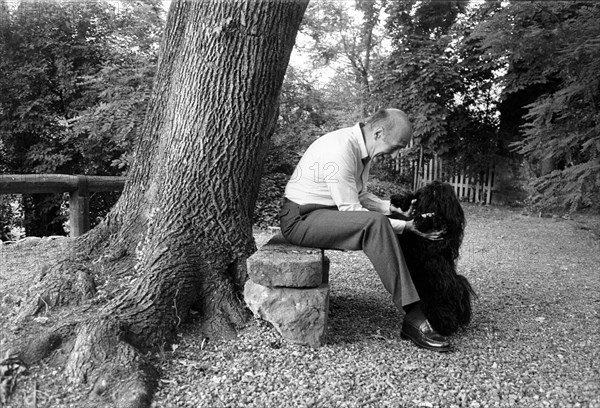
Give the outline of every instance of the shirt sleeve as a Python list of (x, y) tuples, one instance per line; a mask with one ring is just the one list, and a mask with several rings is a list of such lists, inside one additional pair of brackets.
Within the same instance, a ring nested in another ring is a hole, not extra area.
[(329, 192), (335, 204), (340, 211), (368, 211), (369, 209), (364, 207), (359, 198), (355, 177), (353, 170), (356, 164), (352, 161), (357, 159), (352, 156), (338, 154), (330, 161), (326, 164), (329, 169), (329, 177), (325, 178)]
[[(360, 158), (350, 155), (341, 154), (345, 149), (337, 149), (334, 151), (328, 150), (326, 155), (320, 155), (312, 159), (322, 172), (322, 182), (325, 182), (330, 195), (333, 201), (340, 211), (375, 211), (389, 216), (390, 201), (381, 199), (375, 195), (367, 192), (358, 192), (354, 171), (357, 162)], [(393, 229), (396, 234), (402, 234), (405, 228), (405, 220), (389, 219)]]
[(403, 220), (393, 219), (390, 218), (389, 220), (395, 233), (398, 234), (403, 234), (406, 225), (406, 221)]
[(372, 211), (376, 211), (388, 215), (390, 214), (390, 200), (384, 200), (371, 193), (364, 192), (359, 195), (359, 199), (362, 205)]

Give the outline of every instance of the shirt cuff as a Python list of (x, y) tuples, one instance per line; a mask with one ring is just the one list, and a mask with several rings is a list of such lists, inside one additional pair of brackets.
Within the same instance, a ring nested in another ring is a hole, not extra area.
[(406, 222), (406, 221), (395, 219), (390, 218), (389, 220), (395, 233), (398, 234), (403, 234), (405, 228)]

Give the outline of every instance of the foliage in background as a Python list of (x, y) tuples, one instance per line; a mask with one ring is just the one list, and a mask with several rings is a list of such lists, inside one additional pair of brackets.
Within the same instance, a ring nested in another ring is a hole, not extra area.
[(542, 208), (561, 208), (571, 211), (585, 207), (600, 208), (600, 4), (586, 1), (568, 2), (513, 2), (497, 11), (492, 17), (477, 28), (477, 34), (482, 41), (482, 47), (496, 58), (507, 60), (508, 69), (503, 79), (503, 98), (509, 100), (517, 95), (526, 101), (520, 119), (520, 136), (512, 144), (534, 169), (537, 176), (533, 181), (532, 202)]
[(446, 121), (455, 92), (460, 85), (460, 78), (453, 65), (449, 54), (444, 52), (448, 47), (450, 38), (447, 34), (460, 10), (454, 7), (454, 2), (426, 2), (409, 1), (389, 3), (387, 29), (392, 41), (393, 50), (385, 64), (378, 72), (378, 85), (379, 97), (383, 99), (382, 105), (396, 106), (406, 111), (409, 115), (413, 124), (413, 137), (415, 144), (422, 145), (429, 151), (433, 151), (436, 143), (447, 134)]
[(112, 30), (106, 39), (108, 51), (105, 59), (96, 74), (82, 77), (80, 86), (86, 86), (97, 99), (95, 104), (80, 112), (73, 120), (73, 133), (85, 135), (87, 142), (88, 171), (121, 174), (126, 171), (131, 160), (132, 149), (144, 117), (146, 106), (150, 96), (158, 55), (158, 50), (164, 22), (161, 17), (160, 1), (154, 0), (143, 2), (126, 2), (118, 6), (116, 15), (112, 23)]
[(473, 35), (474, 30), (493, 13), (497, 6), (497, 0), (488, 2), (467, 8), (457, 19), (450, 33), (452, 38), (453, 48), (452, 57), (462, 83), (454, 97), (455, 103), (448, 121), (448, 134), (445, 143), (448, 155), (462, 167), (470, 166), (476, 169), (485, 170), (490, 163), (498, 164), (514, 156), (508, 148), (502, 134), (498, 132), (499, 124), (498, 104), (501, 85), (498, 81), (499, 74), (504, 68), (505, 64), (501, 59), (495, 58), (481, 48), (479, 39)]
[[(388, 0), (358, 0), (353, 2), (329, 0), (310, 3), (304, 17), (301, 32), (309, 37), (313, 41), (307, 46), (302, 47), (312, 57), (314, 66), (337, 66), (335, 73), (344, 83), (345, 87), (354, 98), (352, 108), (358, 117), (366, 117), (375, 109), (371, 104), (373, 70), (372, 65), (383, 57), (387, 50), (383, 45), (385, 37), (383, 28), (382, 13)], [(338, 94), (343, 93), (338, 90)]]
[[(113, 3), (102, 1), (76, 2), (65, 1), (49, 2), (23, 1), (12, 11), (0, 0), (0, 96), (0, 139), (5, 152), (0, 158), (3, 173), (52, 173), (106, 175), (122, 175), (127, 169), (131, 149), (144, 114), (151, 87), (163, 22), (161, 18), (161, 4), (159, 0), (127, 1)], [(62, 233), (64, 214), (60, 210), (63, 195), (48, 196), (37, 195), (24, 198), (27, 235)], [(92, 223), (108, 211), (116, 199), (116, 194), (97, 194), (90, 205)]]
[[(394, 106), (408, 111), (414, 125), (415, 146), (406, 152), (408, 159), (419, 159), (422, 147), (425, 160), (435, 153), (446, 157), (457, 167), (483, 168), (493, 162), (504, 164), (505, 179), (497, 183), (503, 189), (515, 189), (515, 175), (533, 176), (531, 200), (539, 206), (573, 209), (591, 206), (600, 211), (599, 115), (600, 87), (600, 6), (592, 2), (504, 2), (493, 0), (475, 3), (467, 2), (359, 0), (347, 2), (333, 1), (310, 2), (296, 48), (304, 57), (291, 62), (282, 91), (278, 129), (271, 140), (254, 219), (260, 227), (276, 225), (276, 214), (285, 184), (302, 153), (312, 141), (326, 132), (352, 124), (381, 107)], [(0, 0), (0, 171), (16, 173), (71, 173), (116, 175), (125, 174), (151, 89), (163, 24), (160, 0), (109, 2), (44, 2), (22, 1), (17, 9), (9, 10), (5, 0)], [(47, 203), (47, 197), (26, 198), (26, 221), (39, 224), (43, 215), (64, 222), (61, 195)], [(412, 174), (400, 174), (391, 167), (375, 166), (371, 189), (384, 196), (397, 186), (410, 186)], [(91, 198), (92, 223), (104, 215), (116, 200), (119, 194), (101, 193)], [(0, 204), (0, 227), (17, 219), (10, 206)]]
[(310, 78), (311, 73), (289, 65), (284, 81), (280, 97), (279, 117), (277, 127), (269, 143), (269, 150), (265, 162), (254, 217), (256, 228), (266, 228), (270, 226), (278, 226), (277, 213), (282, 202), (285, 186), (302, 154), (311, 143), (321, 135), (344, 125), (347, 113), (342, 111), (343, 107), (335, 97), (335, 93), (330, 93), (326, 90), (317, 90)]
[(467, 1), (443, 2), (431, 1), (418, 1), (394, 2), (389, 4), (387, 26), (392, 42), (393, 51), (385, 64), (377, 70), (377, 95), (382, 106), (397, 106), (407, 111), (413, 124), (414, 147), (406, 153), (411, 160), (428, 159), (435, 154), (450, 158), (448, 162), (461, 169), (468, 165), (472, 170), (486, 167), (494, 158), (498, 151), (494, 101), (492, 95), (493, 73), (498, 66), (473, 45), (470, 33), (484, 15), (479, 8), (470, 8)]
[(295, 49), (304, 56), (301, 64), (293, 59), (288, 69), (282, 92), (278, 127), (272, 139), (263, 174), (256, 210), (256, 226), (263, 227), (278, 225), (276, 214), (280, 204), (285, 186), (301, 155), (311, 142), (325, 133), (351, 125), (364, 118), (378, 108), (372, 105), (372, 90), (373, 66), (385, 55), (384, 38), (384, 22), (380, 16), (388, 1), (382, 0), (340, 1), (329, 0), (310, 3), (304, 17)]

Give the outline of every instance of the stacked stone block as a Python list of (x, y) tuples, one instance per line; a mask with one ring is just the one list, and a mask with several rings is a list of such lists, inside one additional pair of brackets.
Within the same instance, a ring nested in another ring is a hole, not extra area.
[(322, 249), (295, 246), (286, 241), (282, 234), (277, 234), (247, 260), (249, 280), (245, 283), (244, 294), (246, 303), (255, 316), (270, 322), (285, 339), (294, 343), (317, 347), (325, 343), (327, 332), (327, 322), (329, 295), (329, 260)]

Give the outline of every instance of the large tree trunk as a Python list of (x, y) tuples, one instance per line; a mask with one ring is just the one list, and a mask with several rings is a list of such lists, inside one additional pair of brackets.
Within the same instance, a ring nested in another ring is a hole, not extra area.
[(308, 1), (209, 1), (173, 1), (170, 9), (154, 88), (141, 138), (123, 195), (104, 222), (76, 242), (71, 254), (45, 270), (43, 281), (32, 290), (31, 302), (25, 307), (21, 316), (24, 322), (37, 311), (78, 304), (79, 314), (23, 349), (24, 360), (35, 361), (60, 345), (70, 350), (65, 370), (70, 378), (92, 384), (94, 398), (108, 396), (120, 406), (144, 406), (150, 402), (154, 372), (139, 352), (170, 343), (176, 329), (192, 307), (200, 310), (208, 332), (218, 335), (227, 334), (248, 319), (239, 292), (245, 280), (245, 260), (255, 249), (252, 233), (252, 219), (266, 143), (272, 134), (276, 120), (278, 96), (298, 28)]

